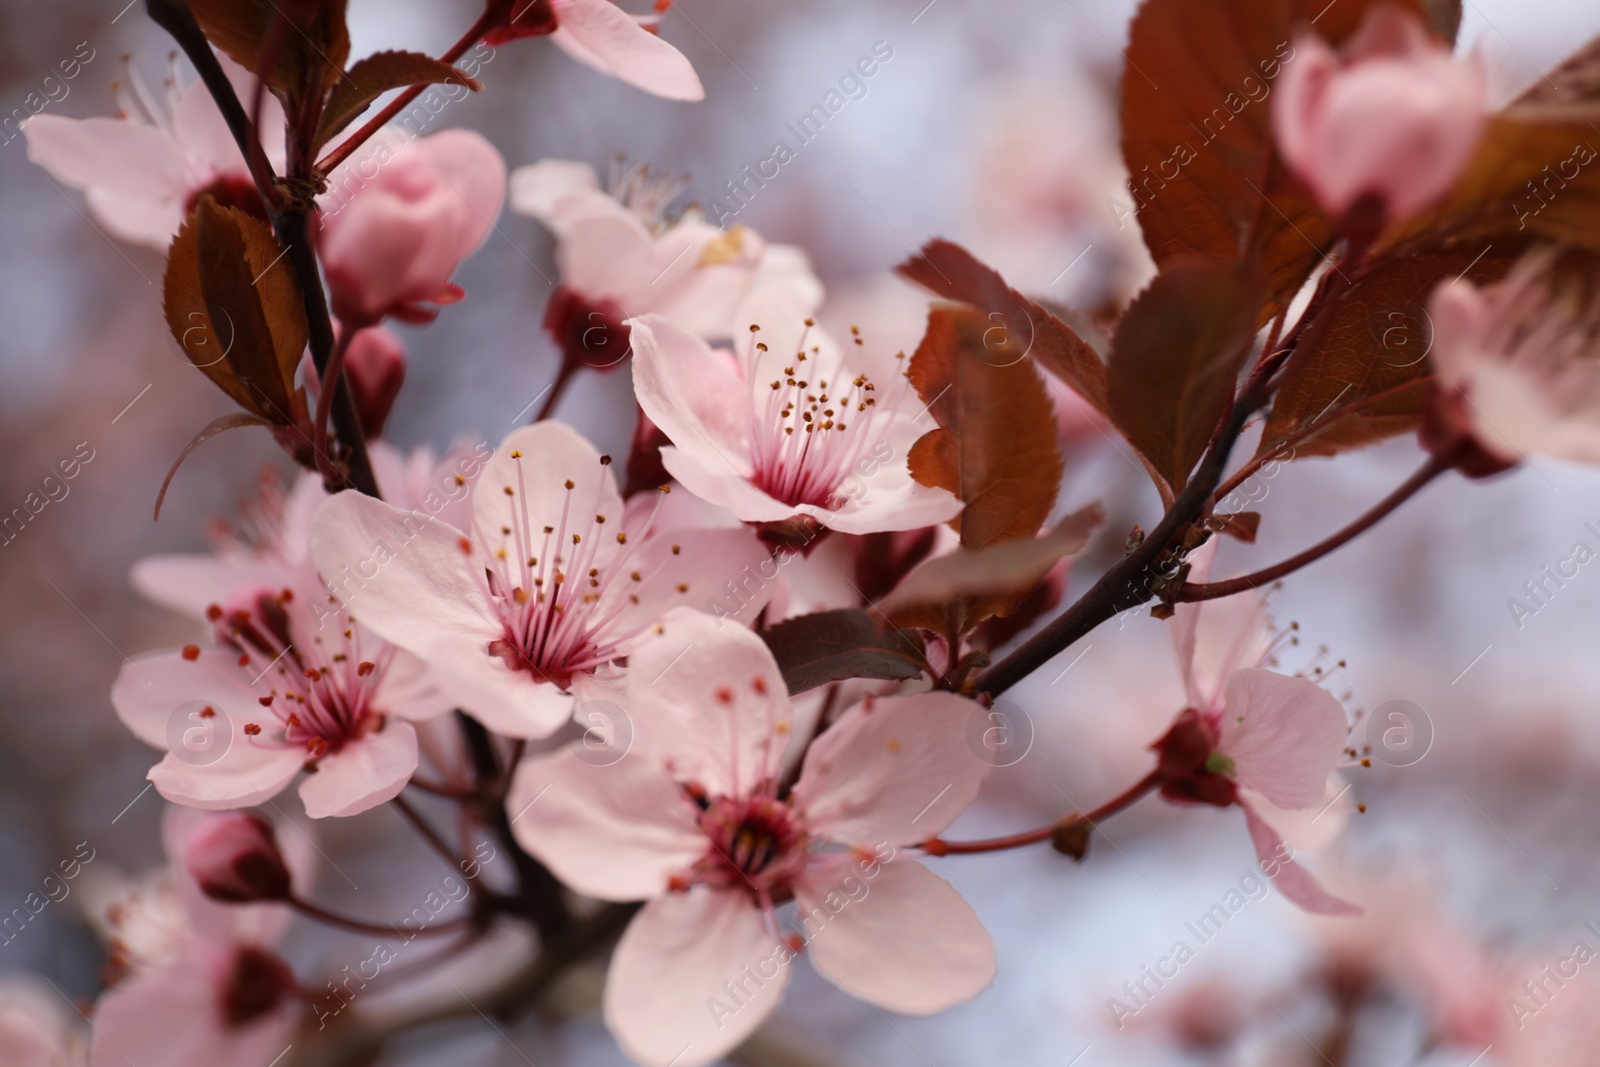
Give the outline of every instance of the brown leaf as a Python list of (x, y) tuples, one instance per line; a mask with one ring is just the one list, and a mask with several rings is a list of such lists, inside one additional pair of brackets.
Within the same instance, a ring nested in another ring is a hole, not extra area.
[(1081, 550), (1106, 517), (1100, 504), (1092, 504), (1064, 518), (1050, 531), (1040, 537), (1002, 541), (977, 550), (963, 548), (927, 561), (914, 570), (878, 607), (897, 627), (917, 627), (942, 632), (948, 627), (962, 634), (991, 616), (1007, 617), (1060, 560)]
[[(1132, 24), (1122, 87), (1123, 154), (1130, 178), (1130, 191), (1147, 246), (1159, 266), (1184, 257), (1200, 257), (1219, 265), (1233, 265), (1254, 253), (1260, 271), (1270, 282), (1265, 319), (1291, 298), (1335, 239), (1332, 227), (1302, 185), (1276, 159), (1270, 127), (1271, 94), (1284, 67), (1296, 61), (1295, 33), (1312, 26), (1330, 42), (1343, 41), (1377, 0), (1145, 0)], [(1422, 0), (1406, 0), (1400, 5), (1422, 15)]]
[(300, 289), (270, 228), (245, 212), (219, 206), (209, 195), (201, 199), (172, 242), (165, 275), (164, 303), (169, 329), (190, 360), (246, 410), (277, 426), (293, 422), (295, 373), (307, 342), (307, 329)]
[(1133, 303), (1116, 330), (1109, 368), (1109, 395), (1113, 420), (1152, 468), (1174, 492), (1182, 487), (1230, 407), (1238, 375), (1250, 350), (1258, 294), (1231, 271), (1194, 261), (1176, 264), (1164, 271)]
[(967, 505), (956, 521), (964, 547), (981, 548), (999, 541), (1034, 537), (1053, 509), (1064, 465), (1056, 443), (1056, 422), (1044, 382), (1010, 336), (990, 348), (989, 322), (981, 311), (971, 308), (939, 306), (930, 311), (928, 329), (910, 364), (909, 378), (939, 426), (917, 441), (907, 458), (914, 478), (922, 484), (949, 489)]
[(1361, 447), (1414, 428), (1433, 386), (1431, 364), (1427, 356), (1434, 332), (1425, 307), (1435, 286), (1472, 268), (1466, 277), (1479, 282), (1494, 280), (1508, 270), (1512, 257), (1491, 253), (1474, 262), (1475, 251), (1415, 257), (1392, 262), (1358, 283), (1311, 325), (1285, 368), (1257, 453), (1288, 458), (1331, 455)]
[(210, 439), (229, 430), (251, 426), (265, 426), (270, 425), (256, 416), (242, 413), (234, 413), (219, 417), (200, 430), (182, 450), (168, 471), (159, 489), (154, 509), (154, 520), (158, 521), (166, 493), (178, 469), (193, 451)]
[(854, 678), (905, 680), (919, 677), (924, 672), (921, 645), (913, 636), (883, 628), (866, 612), (859, 609), (841, 609), (798, 616), (778, 624), (761, 634), (779, 666), (791, 696), (831, 682)]
[(351, 47), (345, 18), (346, 0), (187, 0), (197, 22), (214, 45), (247, 70), (255, 74), (268, 32), (283, 19), (292, 24), (277, 31), (280, 36), (273, 68), (265, 74), (268, 85), (281, 94), (298, 100), (313, 99), (320, 103), (330, 85), (341, 75)]
[(354, 64), (336, 84), (323, 114), (317, 137), (317, 145), (323, 144), (361, 114), (382, 94), (392, 89), (424, 84), (451, 83), (465, 86), (474, 91), (482, 91), (481, 83), (449, 64), (420, 53), (399, 51), (386, 51), (366, 57)]
[(1214, 513), (1209, 522), (1217, 531), (1231, 536), (1244, 543), (1254, 543), (1257, 539), (1261, 518), (1259, 512), (1238, 512), (1234, 513)]
[(1385, 237), (1380, 252), (1405, 252), (1475, 244), (1472, 255), (1493, 243), (1505, 249), (1541, 236), (1600, 252), (1600, 100), (1580, 104), (1512, 106), (1492, 119), (1471, 162), (1449, 197)]
[(1000, 275), (959, 245), (938, 239), (926, 243), (919, 254), (897, 267), (897, 272), (948, 300), (969, 304), (984, 312), (989, 325), (1018, 339), (1018, 345), (1102, 413), (1107, 412), (1104, 364), (1094, 349), (1058, 316), (1009, 287)]

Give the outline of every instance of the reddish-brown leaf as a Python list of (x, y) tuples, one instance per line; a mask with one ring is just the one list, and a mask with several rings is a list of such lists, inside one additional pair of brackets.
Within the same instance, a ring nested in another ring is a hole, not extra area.
[(1259, 292), (1227, 270), (1192, 260), (1171, 265), (1135, 300), (1117, 328), (1109, 368), (1109, 396), (1113, 421), (1172, 491), (1182, 488), (1230, 406), (1237, 379), (1251, 346)]
[(300, 289), (270, 228), (245, 212), (222, 207), (208, 196), (202, 198), (179, 231), (170, 248), (164, 284), (164, 308), (170, 331), (190, 360), (246, 410), (277, 426), (292, 423), (294, 376), (307, 342), (307, 329)]
[(959, 245), (938, 239), (926, 243), (919, 254), (897, 267), (897, 272), (948, 300), (972, 305), (984, 313), (990, 328), (988, 336), (992, 339), (1003, 333), (1014, 339), (1016, 348), (1031, 356), (1104, 414), (1106, 410), (1105, 366), (1094, 349), (1058, 316), (1009, 287), (1001, 276)]
[(986, 315), (975, 308), (938, 306), (930, 312), (928, 329), (910, 364), (909, 378), (939, 426), (917, 441), (908, 458), (912, 475), (922, 484), (950, 489), (967, 505), (957, 522), (965, 548), (980, 548), (1004, 540), (1035, 537), (1053, 509), (1063, 469), (1056, 439), (1056, 423), (1044, 382), (1012, 338), (995, 343)]
[[(1123, 154), (1130, 176), (1130, 193), (1146, 243), (1159, 266), (1182, 257), (1200, 257), (1219, 265), (1233, 265), (1254, 252), (1260, 271), (1270, 282), (1265, 319), (1296, 292), (1334, 240), (1332, 227), (1300, 183), (1287, 174), (1273, 149), (1269, 118), (1275, 81), (1296, 58), (1295, 33), (1310, 26), (1331, 42), (1343, 41), (1377, 0), (1145, 0), (1132, 24), (1122, 85)], [(1401, 5), (1423, 15), (1422, 0), (1406, 0)]]
[(880, 626), (873, 616), (860, 609), (842, 609), (799, 616), (777, 624), (762, 634), (779, 666), (791, 696), (828, 683), (853, 678), (905, 680), (919, 677), (923, 671), (922, 648), (916, 637)]
[(424, 84), (449, 83), (465, 86), (474, 91), (482, 91), (481, 83), (449, 64), (420, 53), (397, 51), (386, 51), (366, 57), (354, 64), (335, 85), (322, 117), (317, 140), (319, 146), (341, 130), (368, 108), (379, 96), (392, 89)]
[(1412, 257), (1393, 262), (1354, 286), (1310, 327), (1285, 369), (1257, 453), (1288, 458), (1335, 455), (1414, 429), (1433, 386), (1428, 352), (1434, 334), (1426, 303), (1436, 285), (1469, 270), (1468, 278), (1482, 283), (1503, 275), (1512, 260), (1497, 250), (1473, 262), (1478, 251)]
[(279, 34), (275, 61), (265, 80), (282, 95), (299, 99), (314, 99), (319, 103), (334, 80), (341, 76), (351, 46), (345, 16), (347, 0), (187, 0), (197, 22), (214, 45), (246, 69), (256, 73), (268, 33), (287, 19), (291, 24), (275, 31)]

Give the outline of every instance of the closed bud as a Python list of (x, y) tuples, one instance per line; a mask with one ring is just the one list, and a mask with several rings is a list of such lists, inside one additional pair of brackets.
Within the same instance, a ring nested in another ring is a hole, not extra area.
[(364, 436), (369, 439), (379, 437), (405, 379), (407, 360), (403, 344), (394, 333), (380, 326), (360, 331), (351, 341), (345, 360), (344, 368)]
[(230, 903), (245, 903), (288, 899), (292, 878), (275, 841), (272, 828), (264, 819), (251, 813), (231, 812), (209, 817), (191, 833), (185, 848), (184, 859), (186, 870), (208, 897)]

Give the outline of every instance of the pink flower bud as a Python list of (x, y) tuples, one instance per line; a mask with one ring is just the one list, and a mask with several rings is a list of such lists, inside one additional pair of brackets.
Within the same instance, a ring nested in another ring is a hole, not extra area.
[(214, 899), (231, 903), (243, 903), (287, 899), (290, 890), (291, 876), (275, 841), (271, 825), (252, 813), (230, 812), (208, 818), (191, 833), (185, 847), (184, 865), (204, 893)]
[(429, 321), (438, 313), (431, 305), (452, 303), (463, 295), (449, 280), (459, 264), (484, 241), (501, 208), (508, 175), (500, 154), (481, 135), (465, 130), (446, 130), (395, 149), (390, 141), (379, 141), (344, 166), (324, 200), (319, 222), (320, 251), (333, 294), (335, 313), (348, 324), (372, 323), (389, 314), (407, 321)]
[(344, 366), (363, 433), (369, 439), (381, 436), (384, 425), (405, 379), (406, 369), (406, 354), (402, 341), (392, 332), (380, 326), (360, 331), (351, 341)]
[(1411, 16), (1386, 5), (1372, 9), (1359, 31), (1338, 54), (1314, 34), (1296, 40), (1296, 57), (1285, 64), (1273, 103), (1272, 118), (1278, 148), (1287, 165), (1314, 193), (1327, 213), (1341, 219), (1365, 197), (1381, 200), (1387, 222), (1409, 216), (1449, 191), (1474, 152), (1486, 121), (1488, 85), (1485, 71), (1477, 58), (1457, 60)]

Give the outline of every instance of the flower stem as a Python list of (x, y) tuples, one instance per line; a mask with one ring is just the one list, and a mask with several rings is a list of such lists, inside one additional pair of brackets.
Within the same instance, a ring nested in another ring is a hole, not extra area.
[(1048, 841), (1061, 831), (1083, 825), (1092, 830), (1103, 820), (1125, 809), (1158, 787), (1161, 781), (1159, 770), (1154, 770), (1122, 793), (1088, 813), (1075, 812), (1045, 827), (1012, 835), (967, 842), (948, 842), (936, 837), (924, 842), (921, 847), (927, 854), (937, 856), (984, 853), (1007, 850)]
[(453, 870), (460, 870), (464, 860), (415, 809), (412, 805), (401, 796), (396, 796), (391, 802), (420, 835), (443, 857)]
[(1448, 460), (1433, 456), (1409, 478), (1374, 507), (1352, 523), (1319, 543), (1278, 564), (1241, 577), (1207, 584), (1185, 585), (1176, 598), (1183, 602), (1195, 602), (1219, 598), (1254, 589), (1277, 580), (1333, 552), (1375, 525), (1438, 476), (1450, 468)]

